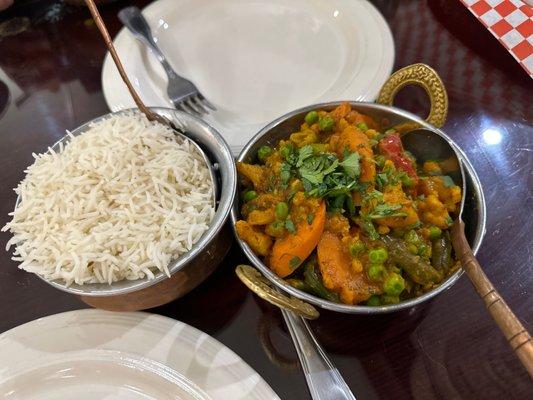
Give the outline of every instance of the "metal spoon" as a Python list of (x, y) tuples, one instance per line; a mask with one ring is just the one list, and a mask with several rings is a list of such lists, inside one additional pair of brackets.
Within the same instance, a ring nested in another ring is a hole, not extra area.
[(193, 140), (187, 137), (185, 130), (180, 125), (178, 120), (172, 122), (166, 118), (154, 112), (144, 104), (128, 77), (124, 69), (120, 59), (115, 49), (111, 38), (96, 5), (93, 0), (84, 0), (90, 11), (93, 18), (102, 36), (122, 79), (140, 111), (145, 114), (148, 120), (155, 121), (168, 126), (172, 128), (179, 137), (192, 143), (203, 159), (209, 170), (213, 188), (212, 193), (212, 205), (216, 208), (216, 201), (218, 193), (218, 183), (215, 172), (217, 165), (213, 165), (201, 147)]
[(490, 282), (475, 257), (466, 238), (464, 230), (465, 226), (462, 217), (466, 194), (466, 182), (463, 167), (453, 146), (447, 138), (427, 129), (417, 129), (401, 135), (404, 148), (414, 154), (418, 162), (422, 163), (429, 160), (441, 160), (440, 164), (444, 174), (450, 176), (456, 185), (462, 187), (462, 197), (459, 210), (451, 230), (451, 238), (453, 247), (462, 264), (464, 270), (495, 321), (514, 351), (530, 374), (533, 376), (533, 343), (530, 335)]

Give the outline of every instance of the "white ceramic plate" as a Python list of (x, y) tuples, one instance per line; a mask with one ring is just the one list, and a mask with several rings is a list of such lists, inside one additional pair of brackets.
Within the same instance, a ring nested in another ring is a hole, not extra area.
[(269, 400), (279, 398), (259, 375), (234, 353), (213, 338), (183, 323), (161, 316), (144, 313), (120, 313), (95, 310), (79, 310), (46, 317), (22, 325), (0, 335), (0, 399), (34, 400), (145, 399), (178, 399), (182, 400), (229, 399), (233, 400), (244, 399)]
[[(194, 82), (202, 92), (219, 110), (204, 119), (220, 131), (236, 155), (246, 143), (260, 128), (281, 115), (309, 104), (335, 100), (373, 101), (391, 72), (394, 60), (394, 44), (388, 25), (379, 12), (367, 0), (219, 0), (159, 0), (146, 7), (143, 12), (160, 47), (178, 73)], [(163, 70), (153, 55), (126, 30), (122, 29), (113, 42), (128, 73), (146, 105), (172, 107), (166, 93), (166, 78)], [(103, 65), (102, 82), (105, 98), (112, 111), (135, 106), (108, 54)]]

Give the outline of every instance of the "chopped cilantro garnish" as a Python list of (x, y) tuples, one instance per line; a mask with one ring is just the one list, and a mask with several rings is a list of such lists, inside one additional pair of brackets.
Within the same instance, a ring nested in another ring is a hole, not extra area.
[(315, 154), (313, 147), (308, 145), (298, 149), (288, 145), (282, 148), (282, 156), (285, 160), (281, 166), (280, 173), (281, 183), (286, 188), (292, 178), (297, 177), (301, 180), (306, 196), (326, 198), (330, 206), (341, 210), (346, 201), (346, 206), (351, 213), (355, 213), (353, 202), (348, 202), (347, 197), (352, 191), (361, 189), (358, 180), (360, 173), (360, 156), (357, 152), (352, 153), (346, 149), (343, 161), (339, 160), (335, 154), (331, 153)]
[(288, 163), (284, 163), (281, 165), (280, 174), (281, 181), (283, 185), (287, 185), (288, 184), (291, 177), (291, 168), (289, 164)]
[(296, 163), (296, 167), (301, 167), (304, 161), (313, 155), (314, 150), (312, 146), (310, 145), (306, 145), (299, 149), (299, 153), (298, 158)]
[(398, 204), (389, 204), (383, 203), (375, 206), (371, 213), (368, 214), (368, 218), (373, 219), (378, 219), (390, 217), (405, 217), (408, 215), (403, 212), (395, 212), (403, 207)]
[(345, 157), (344, 159), (340, 164), (343, 168), (345, 173), (350, 177), (354, 179), (359, 177), (360, 173), (360, 156), (358, 152), (354, 152)]
[(376, 184), (379, 188), (383, 188), (389, 181), (389, 179), (388, 174), (383, 172), (384, 173), (378, 173), (375, 178)]
[(314, 215), (312, 214), (308, 214), (307, 219), (308, 224), (312, 224), (312, 223), (314, 219)]
[(377, 190), (376, 190), (371, 191), (371, 192), (363, 194), (363, 200), (366, 202), (373, 200), (383, 201), (383, 193)]

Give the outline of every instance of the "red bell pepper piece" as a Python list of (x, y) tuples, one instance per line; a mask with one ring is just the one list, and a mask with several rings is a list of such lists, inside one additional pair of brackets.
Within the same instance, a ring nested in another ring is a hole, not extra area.
[(409, 176), (415, 180), (415, 184), (418, 180), (418, 177), (412, 161), (405, 153), (402, 145), (400, 137), (394, 134), (390, 134), (379, 141), (379, 149), (381, 153), (392, 161), (397, 168), (402, 170), (406, 172)]

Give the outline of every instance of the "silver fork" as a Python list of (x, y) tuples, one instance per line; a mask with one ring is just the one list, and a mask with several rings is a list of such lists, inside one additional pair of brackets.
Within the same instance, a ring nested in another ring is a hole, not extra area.
[(216, 109), (199, 91), (195, 85), (190, 81), (178, 75), (173, 69), (155, 42), (150, 27), (138, 7), (128, 7), (121, 10), (118, 14), (120, 20), (138, 40), (148, 46), (162, 65), (168, 78), (167, 95), (175, 107), (191, 114), (202, 115), (207, 114)]

